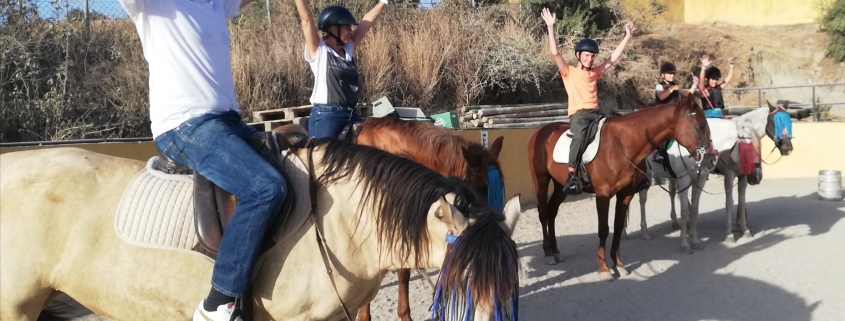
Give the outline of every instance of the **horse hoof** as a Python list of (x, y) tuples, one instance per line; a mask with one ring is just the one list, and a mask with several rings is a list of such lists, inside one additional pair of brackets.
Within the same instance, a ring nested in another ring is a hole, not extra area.
[(693, 242), (695, 243), (691, 243), (691, 245), (692, 249), (697, 250), (702, 250), (704, 249), (703, 245), (699, 242)]
[(735, 239), (733, 235), (728, 235), (725, 239), (724, 243), (735, 243)]
[(553, 256), (556, 262), (564, 262), (565, 260), (565, 259), (562, 255), (558, 253), (559, 254), (554, 254)]
[(672, 229), (676, 231), (679, 230), (680, 230), (680, 226), (677, 222), (673, 222), (672, 225)]
[(547, 256), (544, 258), (545, 264), (550, 265), (554, 265), (557, 263), (556, 259), (552, 256)]
[(647, 233), (649, 232), (643, 231), (641, 237), (644, 240), (650, 240), (651, 238), (649, 234)]
[(681, 246), (680, 251), (681, 253), (688, 254), (693, 254), (693, 250), (688, 246)]
[(746, 230), (743, 234), (743, 238), (752, 238), (751, 232), (748, 230)]
[(630, 274), (628, 270), (623, 266), (617, 266), (616, 269), (620, 276), (626, 276)]
[(614, 279), (609, 271), (604, 271), (606, 272), (598, 272), (598, 273), (597, 277), (599, 281), (611, 281)]

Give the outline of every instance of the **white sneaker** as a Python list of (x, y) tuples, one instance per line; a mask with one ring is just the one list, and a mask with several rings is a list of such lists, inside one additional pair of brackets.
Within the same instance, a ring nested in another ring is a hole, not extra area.
[[(204, 300), (199, 303), (199, 305), (195, 311), (192, 320), (195, 321), (232, 321), (232, 316), (234, 309), (234, 302), (218, 306), (216, 311), (206, 311), (203, 306)], [(243, 321), (240, 317), (236, 317), (233, 321)]]

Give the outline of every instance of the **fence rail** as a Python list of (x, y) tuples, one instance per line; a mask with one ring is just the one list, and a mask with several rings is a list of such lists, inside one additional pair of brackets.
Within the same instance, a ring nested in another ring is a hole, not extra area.
[[(762, 107), (763, 99), (762, 97), (764, 92), (768, 92), (782, 90), (801, 89), (810, 88), (811, 92), (809, 102), (806, 102), (806, 99), (786, 99), (782, 98), (778, 101), (788, 100), (789, 107), (809, 108), (816, 117), (813, 117), (814, 121), (820, 120), (816, 113), (821, 112), (819, 107), (824, 106), (834, 106), (845, 105), (845, 90), (835, 92), (831, 95), (836, 102), (820, 101), (820, 96), (817, 92), (817, 88), (842, 86), (845, 87), (845, 83), (831, 83), (827, 84), (819, 84), (803, 85), (783, 86), (761, 87), (731, 88), (723, 89), (727, 92), (734, 92), (739, 93), (757, 91), (757, 107)], [(795, 94), (791, 95), (780, 95), (781, 97), (796, 96), (803, 96), (800, 94)], [(733, 108), (754, 107), (756, 106), (731, 106)]]

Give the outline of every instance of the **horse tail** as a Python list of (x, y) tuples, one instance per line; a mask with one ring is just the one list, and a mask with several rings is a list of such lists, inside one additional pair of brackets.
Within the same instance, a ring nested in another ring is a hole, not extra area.
[(519, 278), (519, 263), (516, 245), (499, 224), (504, 219), (502, 215), (487, 214), (481, 216), (460, 235), (445, 259), (435, 293), (434, 305), (432, 311), (432, 320), (455, 321), (471, 320), (476, 310), (480, 308), (493, 314), (496, 320), (517, 321)]

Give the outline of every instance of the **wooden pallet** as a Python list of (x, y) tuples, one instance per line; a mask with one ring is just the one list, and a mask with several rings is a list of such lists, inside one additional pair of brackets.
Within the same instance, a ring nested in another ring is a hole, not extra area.
[[(303, 105), (305, 106), (289, 107), (271, 110), (255, 111), (252, 114), (252, 118), (254, 122), (261, 122), (277, 120), (289, 120), (297, 118), (307, 118), (313, 108), (313, 105)], [(361, 117), (368, 117), (373, 115), (373, 106), (368, 104), (366, 105), (357, 105), (358, 112)]]
[(290, 119), (270, 120), (258, 122), (248, 123), (248, 125), (260, 131), (270, 131), (280, 126), (291, 124), (296, 124), (304, 126), (307, 128), (307, 125), (309, 117), (296, 117), (298, 118)]

